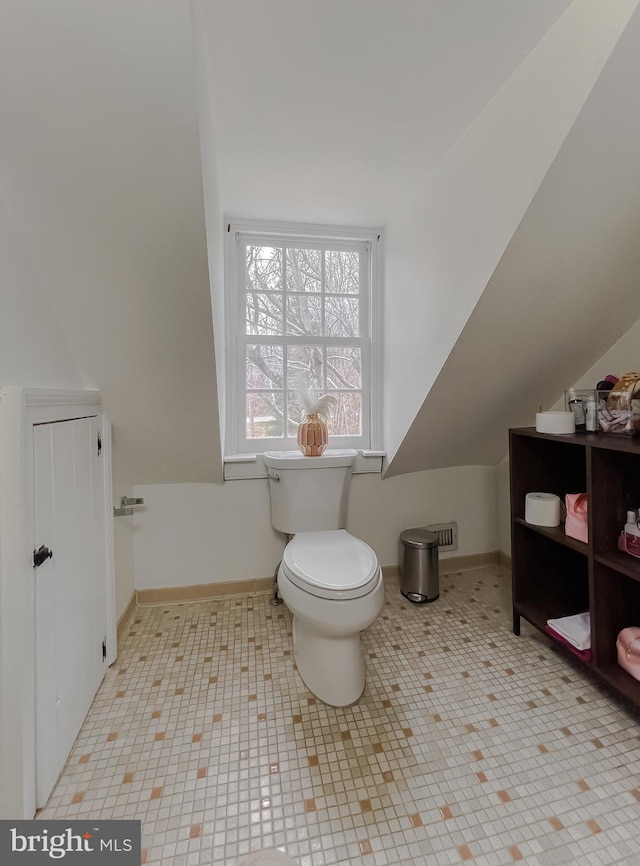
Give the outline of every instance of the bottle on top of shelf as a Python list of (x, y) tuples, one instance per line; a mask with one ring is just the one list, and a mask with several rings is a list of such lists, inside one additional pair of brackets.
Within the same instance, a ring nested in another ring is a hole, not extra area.
[(625, 552), (635, 557), (640, 558), (640, 509), (627, 511), (627, 521), (620, 535), (619, 542), (619, 548)]

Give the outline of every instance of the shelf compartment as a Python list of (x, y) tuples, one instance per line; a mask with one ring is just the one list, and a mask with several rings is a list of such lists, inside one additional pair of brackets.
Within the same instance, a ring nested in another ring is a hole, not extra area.
[(521, 616), (538, 629), (546, 634), (545, 628), (548, 617), (548, 613), (534, 603), (528, 602), (519, 602), (514, 605), (514, 612)]
[(510, 466), (518, 466), (518, 471), (511, 474), (511, 490), (512, 512), (514, 518), (524, 519), (526, 494), (532, 492), (544, 492), (557, 494), (563, 502), (567, 492), (576, 493), (587, 492), (587, 464), (585, 448), (576, 446), (574, 437), (552, 436), (548, 434), (538, 434), (532, 429), (522, 431), (510, 431)]
[(618, 550), (613, 550), (604, 555), (595, 555), (595, 562), (617, 572), (633, 580), (640, 582), (640, 559), (633, 558), (628, 554)]
[[(532, 427), (510, 431), (512, 564), (514, 631), (519, 634), (519, 618), (524, 618), (575, 659), (579, 660), (613, 692), (640, 709), (640, 683), (617, 664), (616, 637), (624, 627), (640, 625), (640, 561), (618, 550), (618, 536), (626, 520), (626, 510), (640, 507), (640, 438), (591, 434), (559, 436), (537, 433)], [(536, 491), (555, 493), (563, 499), (567, 492), (589, 492), (589, 544), (583, 544), (567, 537), (563, 527), (535, 527), (524, 520), (526, 493)], [(578, 613), (589, 609), (591, 616), (591, 661), (580, 657), (546, 631), (546, 620)]]
[(564, 545), (580, 553), (586, 557), (588, 553), (588, 545), (571, 537), (566, 535), (563, 523), (556, 527), (543, 527), (528, 523), (522, 518), (515, 518), (515, 522), (529, 530), (538, 533), (546, 538), (550, 539), (559, 544)]
[[(633, 574), (633, 568), (625, 567), (624, 560), (628, 560), (633, 564), (633, 558), (623, 554), (617, 549), (618, 537), (626, 521), (627, 510), (640, 508), (640, 447), (629, 451), (616, 450), (609, 448), (598, 447), (592, 449), (592, 482), (593, 488), (591, 502), (593, 513), (591, 517), (594, 551), (596, 555), (608, 558), (615, 563), (621, 557), (625, 557), (621, 562), (623, 572)], [(640, 580), (640, 560), (637, 571)]]
[[(578, 651), (568, 645), (547, 629), (547, 619), (556, 617), (549, 617), (547, 612), (536, 605), (531, 603), (521, 603), (514, 606), (514, 613), (523, 618), (551, 640), (553, 644), (559, 647), (574, 659), (588, 666), (593, 666), (593, 654), (588, 658)], [(573, 611), (576, 613), (581, 611)]]
[(514, 539), (512, 562), (514, 575), (519, 577), (513, 581), (513, 606), (527, 606), (533, 610), (544, 611), (543, 626), (549, 618), (557, 618), (589, 610), (588, 560), (583, 551), (584, 545), (578, 550), (572, 545), (558, 544), (556, 538), (543, 533), (533, 532), (528, 524), (516, 520), (513, 527)]
[(640, 581), (629, 577), (597, 561), (594, 565), (592, 621), (592, 631), (595, 636), (595, 655), (599, 667), (607, 668), (614, 664), (618, 668), (616, 644), (617, 636), (622, 629), (629, 626), (640, 626)]

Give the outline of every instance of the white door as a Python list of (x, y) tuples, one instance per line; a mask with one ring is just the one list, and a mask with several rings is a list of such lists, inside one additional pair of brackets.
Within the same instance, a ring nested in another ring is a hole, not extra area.
[[(35, 542), (33, 556), (44, 561), (34, 568), (36, 608), (36, 782), (38, 807), (44, 806), (62, 769), (106, 670), (106, 646), (108, 615), (107, 550), (101, 439), (102, 416), (34, 426)], [(38, 557), (35, 553), (41, 547), (45, 548)]]

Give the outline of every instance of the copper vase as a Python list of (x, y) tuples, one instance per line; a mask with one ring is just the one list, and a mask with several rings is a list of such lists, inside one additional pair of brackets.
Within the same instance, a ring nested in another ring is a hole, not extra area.
[(327, 447), (328, 439), (328, 433), (326, 424), (317, 413), (311, 413), (306, 416), (304, 421), (299, 424), (297, 437), (298, 445), (303, 455), (312, 457), (321, 456)]

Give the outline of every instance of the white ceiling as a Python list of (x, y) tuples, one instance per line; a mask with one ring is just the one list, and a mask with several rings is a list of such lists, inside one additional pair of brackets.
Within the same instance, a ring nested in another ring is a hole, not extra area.
[[(75, 359), (85, 386), (100, 389), (113, 424), (116, 467), (129, 482), (194, 481), (222, 479), (200, 156), (194, 54), (189, 0), (3, 0), (0, 23), (0, 194), (18, 237), (24, 240), (25, 256)], [(44, 357), (39, 377), (30, 370), (30, 384), (52, 384)], [(42, 341), (34, 327), (21, 336), (42, 354)], [(4, 292), (16, 291), (0, 261), (0, 278)], [(70, 382), (58, 379), (54, 384), (69, 388)]]
[[(640, 10), (635, 9), (587, 99), (465, 325), (388, 467), (388, 475), (460, 464), (496, 464), (506, 454), (508, 427), (533, 424), (538, 404), (547, 410), (640, 316), (640, 103), (637, 98), (637, 83), (640, 78)], [(619, 374), (638, 366), (638, 346), (632, 348)], [(591, 388), (608, 373), (605, 368), (584, 386)], [(453, 423), (437, 422), (453, 415)]]
[[(571, 385), (615, 343), (640, 316), (640, 103), (636, 97), (640, 68), (640, 14), (636, 13), (627, 27), (532, 202), (389, 467), (389, 475), (461, 464), (495, 465), (508, 452), (508, 427), (533, 425), (538, 404), (549, 410)], [(640, 346), (635, 345), (616, 374), (638, 367)], [(583, 387), (591, 388), (610, 371), (604, 366)], [(434, 419), (454, 418), (452, 423), (434, 423)]]
[[(55, 315), (85, 384), (101, 389), (114, 422), (116, 452), (131, 468), (130, 479), (146, 482), (220, 479), (221, 463), (196, 102), (196, 68), (206, 70), (198, 108), (213, 137), (204, 139), (205, 174), (217, 179), (209, 247), (219, 251), (220, 215), (383, 226), (401, 212), (446, 154), (568, 8), (590, 0), (538, 0), (534, 4), (509, 0), (202, 0), (193, 0), (206, 56), (194, 63), (189, 0), (3, 0), (0, 27), (0, 105), (3, 127), (0, 160), (0, 191), (17, 236), (25, 240), (29, 267)], [(402, 455), (403, 472), (420, 468), (419, 442)], [(219, 290), (220, 256), (215, 254), (208, 267)]]
[(229, 216), (380, 226), (385, 224), (482, 109), (570, 4), (570, 0), (538, 0), (534, 3), (515, 3), (509, 0), (314, 0), (195, 0), (204, 31), (202, 42), (207, 53), (209, 104), (215, 136), (215, 153), (222, 210)]
[[(567, 376), (577, 375), (624, 330), (624, 317), (614, 317), (598, 331), (599, 300), (583, 306), (582, 325), (593, 335), (590, 345), (581, 347), (576, 335), (566, 353), (553, 328), (553, 298), (515, 329), (503, 328), (494, 311), (511, 305), (515, 321), (531, 297), (533, 274), (556, 270), (557, 290), (575, 299), (573, 280), (591, 274), (593, 292), (615, 257), (610, 249), (597, 253), (598, 220), (577, 220), (581, 207), (598, 207), (592, 199), (575, 197), (569, 225), (557, 227), (545, 246), (539, 244), (539, 230), (564, 202), (563, 189), (579, 188), (607, 154), (593, 153), (589, 138), (598, 125), (598, 114), (572, 141), (578, 165), (573, 173), (570, 153), (555, 174), (558, 199), (548, 192), (537, 204), (536, 222), (523, 220), (515, 269), (524, 276), (515, 287), (513, 269), (492, 280), (494, 313), (461, 330), (586, 99), (637, 2), (624, 0), (613, 11), (588, 0), (524, 3), (501, 0), (347, 0), (237, 0), (233, 3), (196, 0), (207, 70), (205, 111), (213, 133), (220, 209), (228, 216), (350, 224), (387, 227), (385, 361), (385, 446), (390, 456), (389, 474), (471, 462), (495, 463), (505, 453), (505, 427), (516, 417), (505, 411), (484, 413), (491, 396), (517, 387), (523, 364), (503, 362), (509, 356), (534, 369), (540, 333), (555, 334), (541, 400)], [(463, 177), (456, 201), (470, 205), (472, 238), (465, 235), (453, 198), (447, 199), (437, 178), (451, 178), (452, 155), (486, 116), (496, 143), (483, 142), (501, 163), (483, 186), (472, 171)], [(485, 341), (502, 348), (495, 378), (475, 391), (474, 413), (484, 433), (470, 450), (464, 426), (455, 434), (432, 419), (452, 415), (451, 393), (463, 388)], [(628, 203), (617, 208), (617, 186), (634, 162), (633, 154), (623, 145), (620, 169), (599, 191), (602, 219), (624, 227), (634, 210)], [(460, 285), (441, 272), (435, 282), (429, 278), (439, 251), (455, 247), (464, 278)], [(501, 223), (497, 218), (511, 190), (521, 189), (522, 209)], [(500, 226), (489, 269), (478, 268), (475, 246), (492, 254), (488, 224)], [(626, 263), (621, 298), (627, 297), (637, 264), (632, 256)], [(443, 342), (441, 357), (425, 357), (424, 344)], [(453, 346), (459, 365), (447, 360), (437, 389), (428, 393)], [(410, 239), (392, 261), (399, 228)], [(565, 232), (567, 249), (579, 250), (568, 267), (562, 253)], [(595, 251), (594, 258), (580, 257), (581, 244)], [(421, 234), (430, 262), (416, 246)], [(401, 369), (400, 383), (390, 376), (392, 366)], [(402, 429), (390, 431), (389, 417)], [(420, 306), (415, 303), (416, 292), (425, 296)], [(397, 339), (386, 339), (393, 325)], [(462, 318), (451, 334), (454, 317)]]

